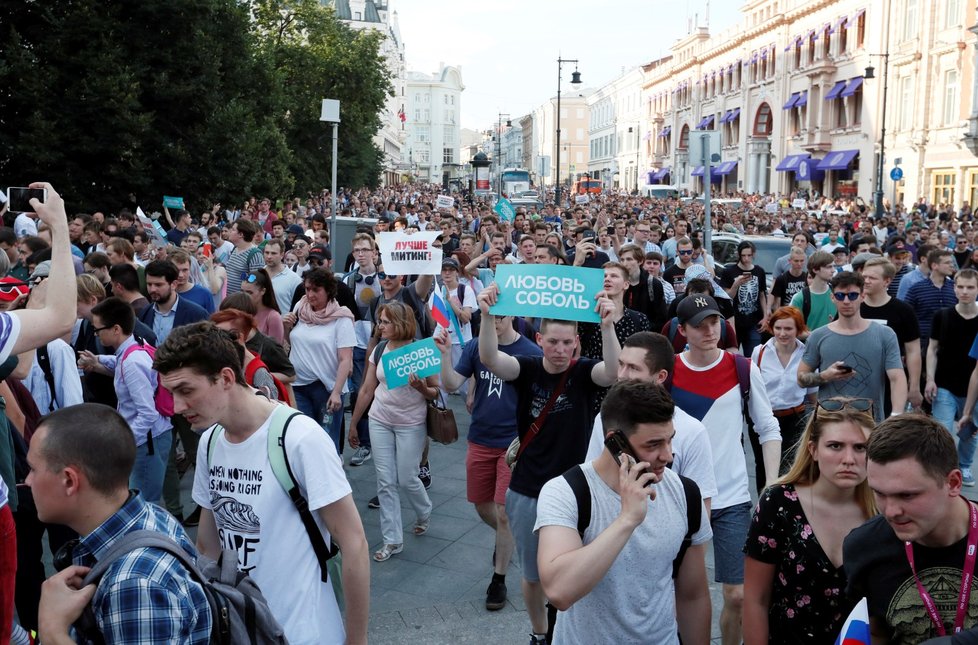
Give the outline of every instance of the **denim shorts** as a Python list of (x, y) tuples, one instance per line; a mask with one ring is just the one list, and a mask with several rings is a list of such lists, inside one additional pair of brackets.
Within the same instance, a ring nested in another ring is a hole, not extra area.
[(537, 564), (538, 536), (533, 529), (536, 522), (537, 499), (526, 496), (509, 489), (506, 493), (505, 506), (522, 571), (522, 578), (530, 582), (539, 582), (540, 578)]
[(715, 581), (723, 584), (740, 585), (744, 583), (744, 549), (750, 524), (752, 507), (749, 501), (729, 507), (711, 510), (711, 526), (713, 533), (713, 542), (715, 566)]

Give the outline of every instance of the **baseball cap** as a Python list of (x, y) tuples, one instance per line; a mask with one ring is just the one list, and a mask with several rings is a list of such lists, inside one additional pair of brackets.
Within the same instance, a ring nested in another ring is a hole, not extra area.
[(838, 253), (847, 254), (849, 253), (849, 249), (845, 246), (839, 246), (832, 250), (833, 255), (834, 254), (840, 254)]
[(890, 244), (885, 250), (886, 254), (891, 257), (898, 254), (905, 253), (909, 254), (910, 250), (904, 247), (894, 244)]
[(311, 247), (309, 254), (309, 257), (315, 259), (324, 260), (322, 261), (332, 260), (332, 256), (329, 249), (321, 245), (316, 245)]
[(0, 302), (12, 302), (21, 296), (29, 293), (29, 286), (20, 280), (10, 276), (0, 279)]
[(29, 283), (33, 283), (36, 279), (49, 277), (51, 265), (51, 260), (46, 260), (36, 265), (28, 280)]
[(452, 268), (456, 270), (460, 270), (460, 265), (456, 259), (450, 257), (448, 258), (444, 258), (442, 262), (442, 269), (447, 267)]
[(287, 227), (286, 232), (291, 234), (302, 235), (304, 234), (304, 230), (301, 225), (296, 224), (292, 224)]
[(706, 318), (713, 315), (721, 316), (717, 303), (712, 297), (700, 294), (694, 294), (683, 298), (677, 308), (677, 313), (679, 324), (687, 324), (698, 325)]

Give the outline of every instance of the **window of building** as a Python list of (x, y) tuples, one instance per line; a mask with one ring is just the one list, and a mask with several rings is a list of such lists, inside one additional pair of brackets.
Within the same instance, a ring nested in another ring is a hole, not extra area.
[(354, 17), (355, 20), (358, 21), (362, 20), (362, 13), (360, 12), (355, 12)]
[(899, 111), (897, 120), (898, 130), (905, 131), (911, 129), (912, 120), (913, 98), (913, 80), (911, 76), (905, 76), (900, 78), (898, 91)]
[(808, 50), (808, 54), (807, 59), (809, 64), (812, 64), (816, 61), (817, 39), (811, 37), (811, 35), (807, 35), (805, 39), (807, 42)]
[(793, 68), (797, 70), (802, 67), (802, 45), (800, 40), (796, 40), (795, 45), (793, 51)]
[(863, 101), (862, 85), (861, 84), (851, 96), (847, 97), (847, 108), (850, 114), (850, 122), (855, 126), (860, 125), (861, 121)]
[(969, 195), (969, 205), (974, 209), (978, 201), (978, 170), (970, 170), (968, 174), (966, 195)]
[(575, 140), (578, 141), (583, 141), (585, 137), (584, 136), (584, 129), (582, 128), (576, 128), (575, 133)]
[(415, 137), (418, 142), (422, 142), (426, 143), (430, 141), (430, 130), (428, 126), (415, 126)]
[(753, 131), (753, 136), (770, 136), (772, 132), (773, 128), (772, 114), (770, 106), (766, 103), (762, 103), (758, 109), (755, 116)]
[(944, 95), (943, 116), (942, 125), (947, 126), (954, 125), (957, 120), (960, 107), (958, 103), (958, 74), (957, 70), (951, 69), (944, 72)]
[(455, 128), (449, 125), (445, 125), (443, 129), (443, 143), (455, 143)]
[(822, 55), (823, 59), (831, 59), (831, 49), (832, 33), (829, 25), (827, 25), (822, 28)]
[(444, 111), (444, 122), (451, 124), (455, 124), (455, 113), (453, 109), (449, 108)]
[(416, 108), (414, 112), (414, 118), (415, 122), (420, 122), (421, 120), (422, 112), (420, 108)]
[(583, 163), (583, 152), (579, 151), (575, 151), (575, 159), (576, 163), (580, 164)]
[(583, 108), (577, 108), (576, 111), (576, 118), (581, 119), (585, 118), (585, 112)]
[(903, 18), (901, 41), (907, 41), (913, 39), (916, 35), (921, 26), (917, 24), (918, 20), (918, 0), (905, 0)]
[(943, 26), (945, 29), (960, 28), (962, 20), (962, 11), (964, 7), (964, 3), (959, 0), (944, 0), (944, 21)]
[(430, 161), (430, 151), (426, 149), (422, 149), (417, 151), (418, 162), (422, 164), (428, 164)]
[(866, 21), (866, 14), (864, 11), (858, 18), (856, 26), (855, 42), (856, 47), (862, 49), (865, 45)]
[(454, 152), (453, 148), (443, 148), (443, 163), (448, 164), (454, 164)]
[(938, 205), (943, 204), (950, 204), (954, 202), (954, 172), (949, 169), (933, 170), (931, 176), (932, 196), (931, 203)]
[(838, 40), (838, 50), (840, 55), (844, 55), (847, 51), (848, 42), (849, 24), (848, 20), (842, 23), (841, 23), (838, 31), (839, 35)]
[(689, 129), (688, 125), (684, 125), (682, 128), (678, 144), (678, 149), (687, 150), (689, 146)]

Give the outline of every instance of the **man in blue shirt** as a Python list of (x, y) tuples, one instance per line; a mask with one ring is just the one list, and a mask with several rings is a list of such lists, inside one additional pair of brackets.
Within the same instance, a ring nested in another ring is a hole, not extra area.
[(98, 404), (81, 404), (45, 415), (34, 434), (27, 457), (31, 470), (28, 479), (41, 521), (68, 525), (82, 537), (66, 554), (72, 564), (43, 584), (39, 613), (39, 635), (47, 645), (75, 643), (68, 630), (90, 604), (99, 631), (105, 643), (122, 644), (160, 643), (201, 645), (209, 642), (212, 622), (209, 605), (201, 587), (175, 557), (158, 549), (137, 548), (113, 563), (97, 585), (78, 588), (86, 572), (126, 534), (138, 530), (155, 530), (173, 539), (195, 558), (197, 553), (190, 539), (172, 516), (128, 489), (129, 474), (133, 467), (137, 450), (131, 429), (116, 411)]
[(955, 272), (954, 262), (952, 252), (946, 249), (936, 249), (927, 254), (925, 262), (929, 268), (929, 277), (911, 286), (904, 300), (917, 314), (920, 331), (922, 355), (926, 355), (934, 314), (941, 309), (951, 307), (957, 304), (957, 299), (952, 278)]

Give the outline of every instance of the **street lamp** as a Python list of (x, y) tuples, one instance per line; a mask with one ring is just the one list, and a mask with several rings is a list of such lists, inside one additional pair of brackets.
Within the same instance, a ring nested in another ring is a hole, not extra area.
[(560, 208), (561, 200), (560, 157), (561, 133), (561, 83), (562, 77), (561, 73), (563, 63), (575, 63), (575, 68), (570, 83), (576, 90), (582, 83), (579, 72), (577, 69), (578, 59), (565, 59), (558, 57), (557, 111), (556, 118), (556, 161), (555, 174), (556, 172), (555, 202), (556, 206)]
[(331, 205), (330, 236), (329, 240), (331, 253), (336, 257), (336, 214), (337, 206), (336, 202), (337, 184), (338, 126), (340, 122), (340, 101), (333, 99), (323, 99), (322, 103), (320, 120), (331, 124), (332, 128), (331, 180)]
[[(881, 111), (881, 124), (880, 147), (876, 179), (876, 189), (874, 194), (875, 212), (877, 220), (881, 219), (884, 215), (883, 198), (883, 176), (885, 168), (885, 147), (887, 95), (888, 87), (888, 61), (889, 55), (888, 50), (883, 54), (876, 55), (882, 57), (884, 62), (883, 75), (883, 97)], [(865, 68), (864, 78), (868, 80), (875, 78), (875, 68), (871, 65)]]
[(502, 197), (502, 180), (501, 176), (503, 167), (502, 160), (501, 139), (502, 135), (502, 120), (505, 115), (506, 119), (505, 125), (508, 128), (512, 127), (511, 116), (505, 113), (497, 113), (497, 127), (496, 134), (498, 154), (496, 158), (497, 190), (497, 196)]

